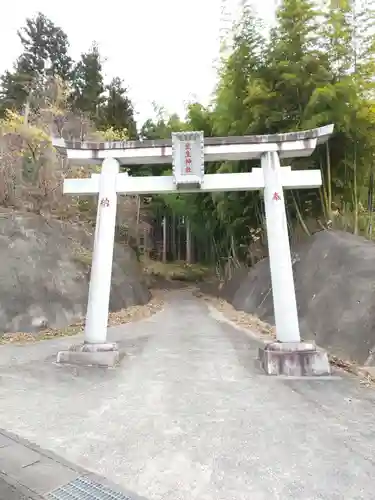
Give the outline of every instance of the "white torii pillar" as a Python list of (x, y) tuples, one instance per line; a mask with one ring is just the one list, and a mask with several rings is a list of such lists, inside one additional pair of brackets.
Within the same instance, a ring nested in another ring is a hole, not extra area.
[(98, 202), (89, 290), (83, 345), (73, 346), (70, 350), (57, 352), (57, 363), (79, 364), (111, 367), (116, 365), (120, 360), (121, 356), (116, 344), (107, 342), (107, 333), (112, 272), (115, 230), (116, 224), (117, 200), (116, 183), (119, 170), (119, 162), (112, 158), (108, 158), (103, 161), (101, 172), (98, 178), (99, 182), (98, 191)]
[(99, 195), (95, 233), (91, 273), (89, 288), (89, 294), (85, 327), (85, 342), (89, 344), (105, 345), (107, 341), (107, 332), (112, 273), (114, 244), (117, 204), (116, 179), (119, 172), (119, 164), (117, 160), (108, 157), (103, 162), (99, 185)]
[[(277, 152), (264, 152), (261, 157), (261, 166), (264, 178), (264, 199), (271, 282), (277, 342), (267, 344), (264, 348), (259, 349), (259, 358), (263, 367), (267, 374), (272, 375), (303, 376), (315, 376), (330, 375), (331, 370), (327, 353), (320, 349), (317, 349), (314, 343), (301, 341), (296, 297), (285, 203), (284, 194), (285, 185), (282, 176), (283, 167), (280, 166), (280, 160)], [(292, 173), (302, 180), (307, 171), (295, 171)]]
[[(262, 155), (261, 162), (265, 185), (264, 192), (264, 199), (271, 280), (277, 340), (281, 342), (301, 342), (296, 299), (292, 264), (284, 195), (284, 188), (282, 180), (280, 163), (278, 154), (274, 152), (267, 152)], [(295, 171), (296, 175), (303, 176), (304, 171)]]

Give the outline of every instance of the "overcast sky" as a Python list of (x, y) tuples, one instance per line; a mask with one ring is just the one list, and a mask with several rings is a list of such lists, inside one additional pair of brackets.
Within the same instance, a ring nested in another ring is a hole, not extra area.
[[(24, 25), (25, 19), (40, 11), (67, 33), (71, 46), (71, 55), (76, 59), (89, 48), (93, 40), (97, 41), (102, 55), (106, 59), (104, 70), (107, 80), (116, 75), (124, 79), (141, 123), (148, 117), (153, 115), (152, 101), (165, 107), (168, 112), (184, 113), (184, 103), (195, 98), (208, 104), (216, 79), (215, 64), (218, 54), (221, 11), (221, 0), (110, 0), (96, 5), (92, 0), (67, 0), (63, 2), (47, 0), (14, 0), (2, 5), (2, 26), (0, 32), (0, 72), (10, 68), (21, 50), (17, 35), (17, 29)], [(254, 0), (253, 4), (261, 16), (267, 21), (272, 20), (275, 0)], [(240, 0), (227, 0), (228, 10)]]

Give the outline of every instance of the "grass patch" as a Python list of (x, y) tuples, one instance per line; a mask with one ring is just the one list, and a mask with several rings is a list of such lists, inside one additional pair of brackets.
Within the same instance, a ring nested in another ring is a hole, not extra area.
[(91, 267), (92, 261), (92, 252), (89, 250), (77, 244), (74, 248), (73, 255), (73, 260), (80, 264), (84, 265), (86, 267)]
[(143, 268), (143, 273), (151, 277), (174, 281), (173, 280), (179, 281), (194, 282), (202, 281), (206, 278), (212, 275), (212, 271), (207, 267), (200, 264), (188, 264), (182, 261), (178, 261), (165, 263), (159, 261), (155, 261), (147, 259), (142, 259), (141, 261)]

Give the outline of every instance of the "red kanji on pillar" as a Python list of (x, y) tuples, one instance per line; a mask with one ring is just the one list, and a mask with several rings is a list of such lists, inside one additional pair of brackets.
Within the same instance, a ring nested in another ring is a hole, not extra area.
[(276, 191), (273, 195), (273, 200), (277, 201), (281, 200), (281, 197), (280, 196)]

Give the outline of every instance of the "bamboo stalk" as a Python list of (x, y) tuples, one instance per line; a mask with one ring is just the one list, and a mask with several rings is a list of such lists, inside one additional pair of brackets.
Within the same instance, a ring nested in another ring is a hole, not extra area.
[(296, 212), (297, 217), (299, 222), (300, 223), (303, 230), (308, 236), (311, 236), (311, 234), (304, 220), (300, 210), (294, 194), (292, 190), (291, 192), (293, 202)]
[(329, 145), (329, 141), (327, 141), (326, 144), (326, 148), (327, 170), (327, 189), (328, 215), (330, 219), (331, 221), (332, 219), (332, 186), (331, 171), (330, 152)]

